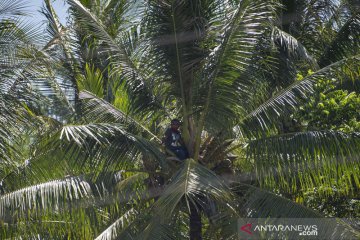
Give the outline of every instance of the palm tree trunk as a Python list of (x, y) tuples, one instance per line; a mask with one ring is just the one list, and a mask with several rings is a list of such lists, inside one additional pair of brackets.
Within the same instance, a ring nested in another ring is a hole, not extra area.
[(190, 236), (190, 240), (202, 240), (202, 229), (201, 214), (200, 209), (195, 206), (193, 202), (190, 201), (189, 206), (190, 204), (190, 233), (189, 231)]

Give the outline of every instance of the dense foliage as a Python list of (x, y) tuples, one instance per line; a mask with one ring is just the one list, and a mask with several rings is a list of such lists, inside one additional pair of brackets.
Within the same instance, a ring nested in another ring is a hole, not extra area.
[[(318, 131), (319, 130), (331, 130), (349, 133), (359, 132), (360, 122), (360, 94), (355, 91), (348, 92), (349, 90), (337, 88), (335, 85), (335, 79), (322, 79), (314, 85), (314, 95), (309, 98), (303, 106), (299, 107), (299, 111), (295, 112), (292, 118), (295, 123), (290, 124), (294, 128), (298, 128), (304, 130)], [(349, 218), (359, 218), (360, 197), (359, 193), (355, 192), (350, 194), (346, 191), (346, 186), (343, 185), (341, 181), (334, 179), (331, 193), (326, 196), (318, 193), (326, 191), (326, 187), (320, 185), (314, 189), (309, 189), (304, 191), (300, 191), (295, 194), (294, 199), (325, 214), (326, 216)], [(297, 80), (300, 81), (304, 78), (302, 75), (298, 73)], [(310, 70), (308, 74), (314, 74)]]
[[(349, 90), (340, 89), (336, 88), (335, 79), (323, 79), (314, 85), (315, 96), (310, 97), (305, 105), (301, 107), (295, 118), (296, 118), (305, 125), (308, 130), (327, 130), (327, 129), (340, 131), (349, 133), (354, 132), (360, 132), (360, 94), (355, 91), (349, 92)], [(300, 74), (298, 76), (299, 81), (303, 78)]]

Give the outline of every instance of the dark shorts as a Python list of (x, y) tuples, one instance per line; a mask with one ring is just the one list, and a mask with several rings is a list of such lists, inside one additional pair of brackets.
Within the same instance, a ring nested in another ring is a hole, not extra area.
[(180, 147), (182, 146), (178, 147), (170, 146), (167, 148), (174, 153), (180, 160), (183, 160), (189, 158), (189, 155), (187, 149), (184, 147)]

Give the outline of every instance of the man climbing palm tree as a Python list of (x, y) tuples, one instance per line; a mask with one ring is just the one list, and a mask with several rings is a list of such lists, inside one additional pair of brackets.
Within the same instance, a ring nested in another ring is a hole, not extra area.
[(166, 130), (163, 140), (163, 142), (165, 145), (166, 149), (167, 149), (174, 153), (180, 160), (185, 160), (183, 159), (189, 158), (189, 155), (184, 142), (181, 136), (181, 132), (179, 130), (181, 123), (178, 119), (173, 119), (171, 122), (171, 127)]

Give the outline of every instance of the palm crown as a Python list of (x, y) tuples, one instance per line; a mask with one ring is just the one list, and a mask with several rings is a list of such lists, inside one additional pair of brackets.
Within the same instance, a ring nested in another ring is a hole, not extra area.
[[(191, 239), (214, 238), (236, 239), (237, 235), (237, 218), (242, 217), (320, 217), (320, 214), (275, 194), (270, 189), (290, 194), (299, 189), (309, 189), (321, 185), (325, 186), (324, 194), (330, 193), (335, 181), (350, 193), (359, 187), (357, 154), (360, 142), (358, 133), (349, 134), (333, 131), (285, 131), (277, 124), (287, 118), (313, 91), (313, 85), (322, 78), (334, 78), (340, 85), (359, 79), (359, 11), (350, 12), (346, 2), (339, 6), (319, 4), (311, 17), (327, 17), (316, 22), (294, 25), (279, 24), (280, 3), (273, 0), (231, 1), (203, 0), (198, 1), (166, 0), (137, 2), (68, 0), (71, 9), (68, 27), (61, 24), (49, 0), (45, 0), (43, 11), (48, 20), (46, 44), (31, 37), (32, 30), (7, 16), (21, 10), (17, 2), (5, 1), (0, 7), (3, 47), (11, 46), (2, 59), (8, 66), (1, 71), (1, 103), (4, 109), (1, 113), (2, 194), (0, 198), (0, 214), (4, 222), (3, 236), (34, 238), (38, 235), (49, 238), (148, 239), (181, 239), (188, 230)], [(182, 117), (182, 134), (191, 158), (181, 163), (173, 162), (166, 154), (160, 140), (168, 123), (175, 117)], [(329, 23), (322, 28), (333, 32), (326, 47), (313, 45), (304, 38), (304, 46), (294, 37), (305, 38), (312, 28), (325, 21)], [(234, 166), (238, 160), (230, 154), (235, 152), (252, 166), (254, 174), (248, 175)], [(300, 81), (294, 81), (300, 63), (315, 72)], [(295, 3), (294, 7), (305, 10), (311, 5)], [(330, 14), (324, 10), (335, 8)], [(11, 127), (15, 121), (19, 127)], [(350, 236), (335, 232), (343, 237)]]

